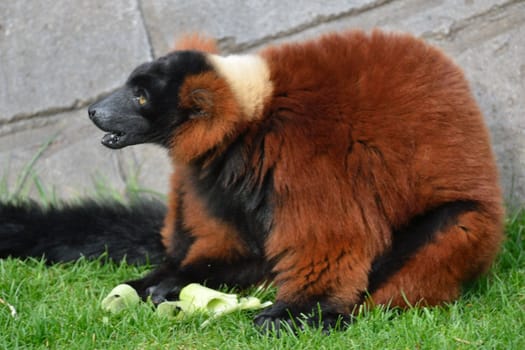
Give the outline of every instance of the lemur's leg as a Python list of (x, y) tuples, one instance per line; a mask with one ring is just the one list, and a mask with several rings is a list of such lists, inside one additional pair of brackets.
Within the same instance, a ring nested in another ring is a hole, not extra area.
[[(245, 287), (264, 280), (269, 273), (269, 269), (263, 257), (252, 253), (233, 226), (209, 214), (200, 198), (193, 192), (191, 188), (175, 184), (177, 189), (170, 199), (168, 216), (162, 233), (167, 250), (168, 256), (165, 262), (155, 270), (141, 279), (129, 282), (139, 293), (144, 299), (151, 296), (153, 302), (158, 303), (168, 299), (176, 298), (181, 288), (191, 282), (205, 283), (211, 287), (217, 287), (223, 284), (234, 286)], [(174, 175), (174, 182), (177, 181)]]
[[(404, 308), (411, 305), (438, 305), (458, 298), (463, 283), (476, 277), (487, 270), (497, 253), (503, 238), (501, 216), (497, 211), (492, 213), (471, 202), (457, 202), (441, 207), (440, 212), (434, 210), (434, 216), (427, 216), (426, 221), (421, 221), (412, 227), (416, 232), (403, 232), (405, 243), (394, 244), (388, 258), (383, 260), (379, 259), (371, 274), (368, 303), (389, 305)], [(435, 229), (431, 240), (409, 256), (403, 256), (403, 245), (410, 245), (410, 234), (425, 234), (424, 229), (430, 230)], [(388, 272), (388, 270), (398, 265), (398, 270)]]

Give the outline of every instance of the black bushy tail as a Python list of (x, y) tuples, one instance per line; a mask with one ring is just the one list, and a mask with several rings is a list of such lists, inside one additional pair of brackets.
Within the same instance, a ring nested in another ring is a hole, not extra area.
[(149, 199), (127, 205), (115, 202), (101, 203), (90, 201), (77, 204), (67, 204), (45, 208), (33, 202), (6, 204), (0, 203), (0, 258), (13, 257), (21, 258), (34, 257), (39, 258), (43, 256), (50, 263), (73, 261), (82, 256), (89, 258), (97, 258), (106, 252), (109, 259), (118, 262), (125, 258), (128, 263), (137, 264), (148, 262), (155, 264), (162, 262), (164, 254), (160, 233), (166, 209), (162, 202)]

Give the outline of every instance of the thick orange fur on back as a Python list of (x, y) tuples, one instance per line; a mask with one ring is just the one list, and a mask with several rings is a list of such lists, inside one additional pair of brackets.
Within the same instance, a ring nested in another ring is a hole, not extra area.
[[(267, 255), (281, 258), (276, 266), (277, 282), (286, 281), (279, 290), (278, 298), (292, 299), (297, 297), (297, 290), (305, 290), (312, 296), (328, 289), (340, 291), (333, 298), (351, 307), (367, 284), (367, 275), (374, 257), (385, 252), (390, 244), (392, 231), (405, 225), (413, 217), (448, 202), (471, 200), (480, 204), (479, 211), (458, 219), (460, 223), (421, 251), (381, 289), (371, 296), (377, 302), (404, 306), (403, 292), (412, 304), (422, 300), (435, 304), (456, 298), (461, 282), (486, 269), (495, 256), (502, 238), (502, 210), (495, 163), (481, 115), (461, 71), (439, 51), (410, 36), (391, 35), (375, 32), (368, 36), (360, 31), (326, 36), (316, 41), (267, 49), (263, 54), (271, 68), (275, 91), (268, 111), (278, 111), (282, 126), (280, 161), (275, 168), (275, 189), (278, 197), (287, 197), (286, 204), (278, 208), (275, 217), (275, 228), (267, 242)], [(324, 269), (320, 268), (327, 261), (335, 262)], [(327, 282), (322, 274), (332, 276)], [(456, 229), (461, 225), (469, 229)]]

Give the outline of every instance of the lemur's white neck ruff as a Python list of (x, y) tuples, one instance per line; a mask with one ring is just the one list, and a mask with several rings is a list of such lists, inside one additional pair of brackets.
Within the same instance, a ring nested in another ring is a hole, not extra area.
[(270, 72), (267, 64), (262, 57), (255, 55), (232, 55), (224, 57), (216, 55), (210, 55), (209, 58), (211, 63), (219, 74), (225, 79), (230, 86), (246, 118), (251, 119), (256, 119), (260, 117), (263, 111), (265, 99), (271, 95), (273, 88), (270, 78)]

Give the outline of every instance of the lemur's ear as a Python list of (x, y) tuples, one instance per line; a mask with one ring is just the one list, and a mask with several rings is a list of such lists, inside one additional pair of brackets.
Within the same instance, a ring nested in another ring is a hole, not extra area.
[(193, 33), (191, 34), (186, 34), (182, 36), (176, 40), (174, 46), (174, 50), (194, 50), (208, 53), (217, 54), (219, 51), (217, 45), (217, 41), (214, 39), (205, 35), (197, 33)]
[(215, 112), (216, 96), (215, 86), (217, 79), (214, 74), (205, 73), (187, 77), (180, 89), (179, 101), (180, 107), (190, 111), (190, 119), (204, 118), (213, 116)]
[(214, 99), (213, 92), (207, 89), (203, 88), (198, 88), (191, 91), (188, 96), (191, 103), (191, 111), (190, 118), (194, 119), (212, 116), (214, 105)]
[(194, 119), (223, 120), (238, 121), (240, 114), (239, 106), (233, 94), (226, 81), (213, 71), (188, 76), (180, 88), (179, 93), (179, 107), (190, 112), (190, 118)]

